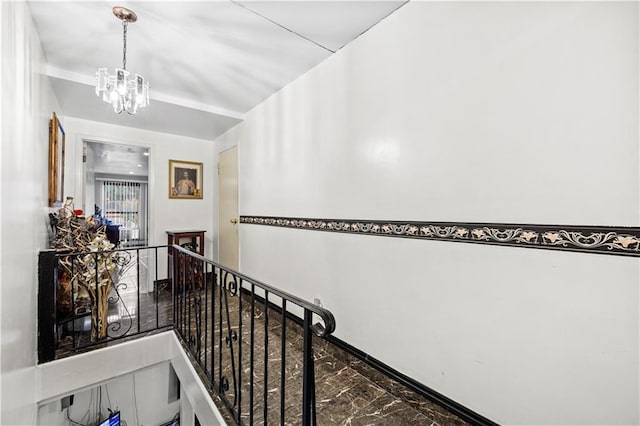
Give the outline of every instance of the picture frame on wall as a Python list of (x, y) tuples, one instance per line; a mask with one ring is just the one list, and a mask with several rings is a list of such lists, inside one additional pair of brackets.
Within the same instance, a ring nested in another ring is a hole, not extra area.
[(65, 148), (65, 132), (57, 116), (54, 112), (50, 120), (49, 125), (49, 174), (48, 199), (49, 207), (59, 206), (63, 204), (64, 180)]
[(202, 191), (203, 175), (203, 163), (192, 162), (188, 161), (169, 160), (169, 198), (176, 199), (203, 199)]

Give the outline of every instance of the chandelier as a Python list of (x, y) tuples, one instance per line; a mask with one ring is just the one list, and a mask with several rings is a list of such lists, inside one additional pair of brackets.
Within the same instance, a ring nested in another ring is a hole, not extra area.
[(96, 96), (102, 95), (102, 100), (111, 104), (115, 112), (119, 114), (125, 111), (130, 114), (135, 114), (139, 108), (145, 107), (149, 102), (149, 82), (145, 83), (144, 78), (138, 74), (133, 75), (126, 69), (127, 27), (129, 23), (135, 23), (137, 20), (137, 15), (132, 11), (123, 7), (113, 7), (113, 14), (122, 21), (123, 29), (123, 63), (122, 68), (115, 68), (115, 75), (110, 75), (106, 68), (99, 68), (96, 74)]

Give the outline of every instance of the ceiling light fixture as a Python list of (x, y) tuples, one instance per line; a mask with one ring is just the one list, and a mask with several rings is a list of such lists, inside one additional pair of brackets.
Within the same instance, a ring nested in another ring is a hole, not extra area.
[(112, 9), (115, 16), (122, 21), (123, 27), (123, 67), (115, 69), (115, 75), (110, 75), (106, 68), (99, 68), (96, 74), (96, 95), (100, 96), (102, 92), (102, 100), (111, 104), (115, 112), (119, 114), (124, 111), (130, 114), (135, 114), (139, 108), (147, 106), (149, 102), (149, 82), (145, 83), (144, 78), (138, 74), (131, 76), (130, 72), (126, 70), (127, 30), (128, 23), (135, 23), (137, 20), (137, 15), (132, 11), (123, 7), (116, 6)]

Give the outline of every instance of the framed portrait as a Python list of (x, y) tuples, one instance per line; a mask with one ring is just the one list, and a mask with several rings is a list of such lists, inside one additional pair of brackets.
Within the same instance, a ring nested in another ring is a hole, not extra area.
[(54, 112), (49, 124), (49, 174), (48, 197), (49, 207), (62, 205), (63, 201), (64, 177), (65, 151), (65, 133), (63, 128)]
[(169, 198), (180, 199), (202, 199), (203, 163), (190, 162), (186, 161), (169, 160)]

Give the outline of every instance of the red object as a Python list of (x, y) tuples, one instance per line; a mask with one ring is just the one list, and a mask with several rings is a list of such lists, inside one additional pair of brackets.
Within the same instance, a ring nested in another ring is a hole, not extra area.
[(73, 209), (74, 214), (79, 216), (83, 214), (83, 210), (79, 209), (75, 209), (74, 211)]

